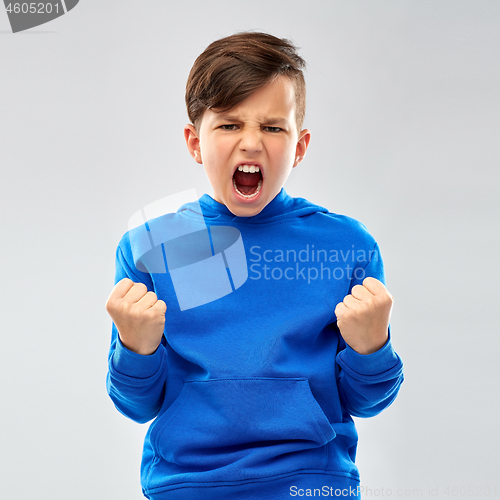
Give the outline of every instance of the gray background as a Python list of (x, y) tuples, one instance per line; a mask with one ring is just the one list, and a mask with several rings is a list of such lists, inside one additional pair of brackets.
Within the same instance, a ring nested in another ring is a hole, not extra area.
[(388, 288), (396, 298), (392, 321), (394, 346), (404, 360), (406, 380), (394, 405), (375, 418), (357, 421), (360, 438), (358, 461), (364, 487), (392, 489), (392, 496), (418, 497), (409, 490), (439, 488), (441, 499), (447, 486), (459, 486), (492, 487), (500, 497), (498, 409), (498, 285), (499, 222), (500, 2), (489, 0), (242, 1), (82, 1), (73, 11), (46, 25), (12, 35), (5, 10), (0, 9), (1, 307), (0, 497), (12, 499), (103, 499), (136, 500), (142, 497), (138, 480), (142, 441), (147, 428), (119, 415), (104, 390), (111, 325), (104, 306), (114, 282), (114, 251), (131, 215), (142, 207), (167, 195), (195, 187), (198, 194), (213, 193), (202, 169), (189, 157), (181, 131), (187, 121), (183, 89), (193, 61), (211, 41), (240, 30), (262, 30), (294, 40), (307, 62), (308, 107), (305, 125), (313, 134), (306, 160), (293, 171), (285, 186), (286, 191), (361, 220), (380, 243), (386, 266)]

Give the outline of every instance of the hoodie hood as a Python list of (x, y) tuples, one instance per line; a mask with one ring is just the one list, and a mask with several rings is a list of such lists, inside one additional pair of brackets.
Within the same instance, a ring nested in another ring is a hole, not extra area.
[(235, 215), (223, 204), (217, 201), (212, 197), (206, 193), (201, 196), (198, 201), (186, 203), (179, 208), (177, 213), (183, 212), (185, 216), (192, 216), (196, 218), (202, 217), (208, 222), (246, 224), (257, 224), (270, 223), (280, 220), (307, 216), (319, 212), (328, 213), (327, 209), (311, 202), (303, 198), (293, 198), (282, 188), (273, 200), (265, 206), (261, 212), (251, 217), (240, 217)]

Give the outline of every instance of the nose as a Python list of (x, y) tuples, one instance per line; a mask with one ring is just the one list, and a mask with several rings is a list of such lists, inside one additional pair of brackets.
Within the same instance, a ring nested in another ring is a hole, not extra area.
[(262, 148), (262, 137), (260, 129), (248, 128), (242, 131), (240, 143), (240, 149), (249, 153), (261, 152)]

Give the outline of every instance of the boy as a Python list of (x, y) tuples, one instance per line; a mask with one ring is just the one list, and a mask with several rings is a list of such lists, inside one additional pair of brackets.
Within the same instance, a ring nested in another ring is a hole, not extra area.
[[(126, 232), (117, 249), (116, 284), (105, 306), (113, 320), (107, 387), (110, 397), (121, 412), (141, 424), (155, 418), (146, 435), (141, 470), (142, 492), (149, 499), (283, 499), (295, 496), (337, 496), (359, 498), (359, 474), (354, 462), (358, 436), (351, 416), (370, 417), (392, 404), (403, 380), (402, 362), (391, 346), (389, 321), (393, 298), (384, 286), (384, 270), (377, 243), (361, 223), (286, 193), (282, 185), (307, 152), (311, 133), (302, 127), (305, 109), (304, 63), (290, 42), (264, 33), (245, 32), (213, 42), (195, 61), (187, 82), (186, 101), (191, 122), (184, 130), (188, 150), (198, 164), (203, 165), (213, 189), (213, 196), (205, 194), (195, 203), (186, 203), (176, 211), (148, 222), (148, 234), (171, 231), (180, 237), (155, 246), (148, 254), (136, 251), (144, 242), (136, 231)], [(181, 305), (179, 273), (198, 264), (201, 275), (192, 293), (200, 287), (208, 294), (217, 285), (207, 269), (213, 260), (221, 257), (232, 283), (230, 291), (213, 300)], [(244, 242), (245, 268), (236, 267), (238, 243)], [(210, 234), (210, 254), (201, 251), (205, 224)]]

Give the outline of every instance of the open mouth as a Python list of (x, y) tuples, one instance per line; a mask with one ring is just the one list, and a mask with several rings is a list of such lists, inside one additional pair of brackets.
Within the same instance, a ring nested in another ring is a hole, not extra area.
[(233, 176), (233, 185), (237, 193), (243, 197), (248, 199), (257, 196), (262, 187), (263, 177), (259, 167), (252, 165), (240, 165), (236, 170)]

